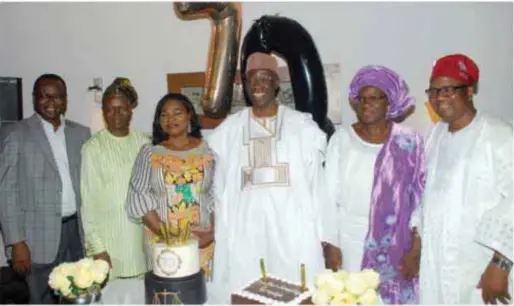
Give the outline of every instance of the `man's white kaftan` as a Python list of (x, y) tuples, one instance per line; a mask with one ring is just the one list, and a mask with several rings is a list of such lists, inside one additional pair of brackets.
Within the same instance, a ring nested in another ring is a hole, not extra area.
[[(422, 304), (482, 304), (481, 291), (476, 288), (481, 276), (496, 250), (512, 260), (513, 255), (512, 174), (512, 127), (492, 117), (478, 113), (473, 121), (465, 128), (455, 133), (449, 133), (447, 123), (438, 123), (429, 134), (426, 141), (426, 149), (428, 177), (422, 208), (416, 212), (419, 219), (414, 218), (413, 224), (421, 231), (422, 249), (420, 275), (420, 296)], [(512, 292), (512, 274), (510, 284)]]
[(300, 282), (300, 265), (305, 263), (308, 281), (313, 281), (315, 275), (324, 269), (324, 263), (321, 245), (322, 235), (321, 218), (322, 192), (318, 191), (323, 178), (322, 165), (327, 142), (325, 134), (320, 130), (309, 114), (302, 113), (280, 104), (276, 117), (256, 120), (250, 107), (228, 117), (208, 138), (209, 145), (215, 153), (216, 163), (214, 188), (216, 197), (215, 218), (215, 233), (216, 243), (213, 272), (213, 285), (221, 297), (219, 301), (208, 302), (229, 303), (229, 294), (261, 275), (259, 260), (264, 257), (267, 272), (294, 281)]

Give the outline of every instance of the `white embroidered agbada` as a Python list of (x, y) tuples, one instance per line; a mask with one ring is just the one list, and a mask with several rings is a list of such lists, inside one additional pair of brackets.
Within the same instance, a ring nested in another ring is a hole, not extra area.
[(276, 117), (259, 120), (253, 117), (250, 107), (228, 117), (208, 138), (208, 142), (216, 157), (216, 165), (214, 186), (217, 199), (215, 210), (215, 231), (216, 245), (213, 272), (213, 285), (219, 293), (220, 299), (217, 303), (228, 303), (231, 292), (241, 288), (249, 281), (259, 278), (261, 274), (259, 263), (260, 258), (264, 258), (267, 272), (300, 283), (300, 265), (305, 263), (308, 281), (312, 284), (315, 275), (324, 269), (324, 263), (321, 245), (321, 218), (322, 192), (318, 191), (323, 178), (322, 165), (326, 144), (326, 136), (318, 127), (309, 114), (302, 113), (280, 104)]
[[(422, 251), (420, 273), (420, 300), (422, 304), (482, 304), (481, 291), (476, 288), (481, 276), (496, 250), (512, 260), (513, 256), (512, 173), (512, 127), (492, 117), (478, 113), (473, 121), (465, 128), (455, 133), (449, 133), (447, 123), (438, 123), (430, 132), (426, 141), (426, 151), (428, 171), (428, 179), (422, 206), (413, 219), (413, 225), (417, 226), (420, 232), (422, 241)], [(512, 273), (508, 284), (512, 293)]]

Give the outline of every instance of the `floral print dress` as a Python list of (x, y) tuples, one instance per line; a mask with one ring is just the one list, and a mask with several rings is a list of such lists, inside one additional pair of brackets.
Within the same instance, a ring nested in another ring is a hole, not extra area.
[[(174, 151), (160, 145), (147, 145), (143, 147), (134, 166), (127, 202), (127, 210), (130, 217), (140, 219), (148, 212), (155, 210), (162, 221), (175, 225), (182, 219), (187, 218), (193, 227), (202, 227), (207, 228), (211, 227), (210, 216), (213, 210), (214, 203), (211, 190), (214, 166), (213, 157), (206, 143), (202, 142), (198, 147), (185, 151)], [(200, 249), (200, 264), (209, 280), (212, 268), (212, 259), (214, 248), (214, 243)], [(145, 242), (147, 246), (148, 264), (151, 268), (152, 259), (150, 246), (155, 237), (151, 230), (146, 228)]]

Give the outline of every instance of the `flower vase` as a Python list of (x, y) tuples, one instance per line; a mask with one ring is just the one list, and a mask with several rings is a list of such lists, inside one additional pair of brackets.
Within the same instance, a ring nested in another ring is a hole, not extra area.
[(76, 297), (67, 297), (61, 296), (60, 299), (60, 304), (75, 305), (102, 305), (101, 298), (101, 291), (99, 290), (92, 290), (92, 291), (88, 293), (82, 294)]

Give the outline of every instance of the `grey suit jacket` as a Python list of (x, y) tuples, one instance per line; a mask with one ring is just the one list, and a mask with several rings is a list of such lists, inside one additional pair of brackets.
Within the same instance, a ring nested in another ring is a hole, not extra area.
[[(44, 132), (41, 120), (35, 114), (9, 128), (0, 130), (0, 222), (6, 246), (21, 241), (25, 241), (30, 249), (32, 261), (36, 263), (51, 263), (56, 258), (60, 241), (62, 218), (61, 210), (62, 204), (62, 184), (56, 163), (49, 143)], [(80, 219), (80, 173), (81, 157), (80, 153), (82, 146), (90, 137), (90, 130), (80, 124), (66, 120), (65, 131), (66, 145), (72, 182), (76, 197), (77, 209)], [(82, 237), (76, 237), (82, 241)]]

